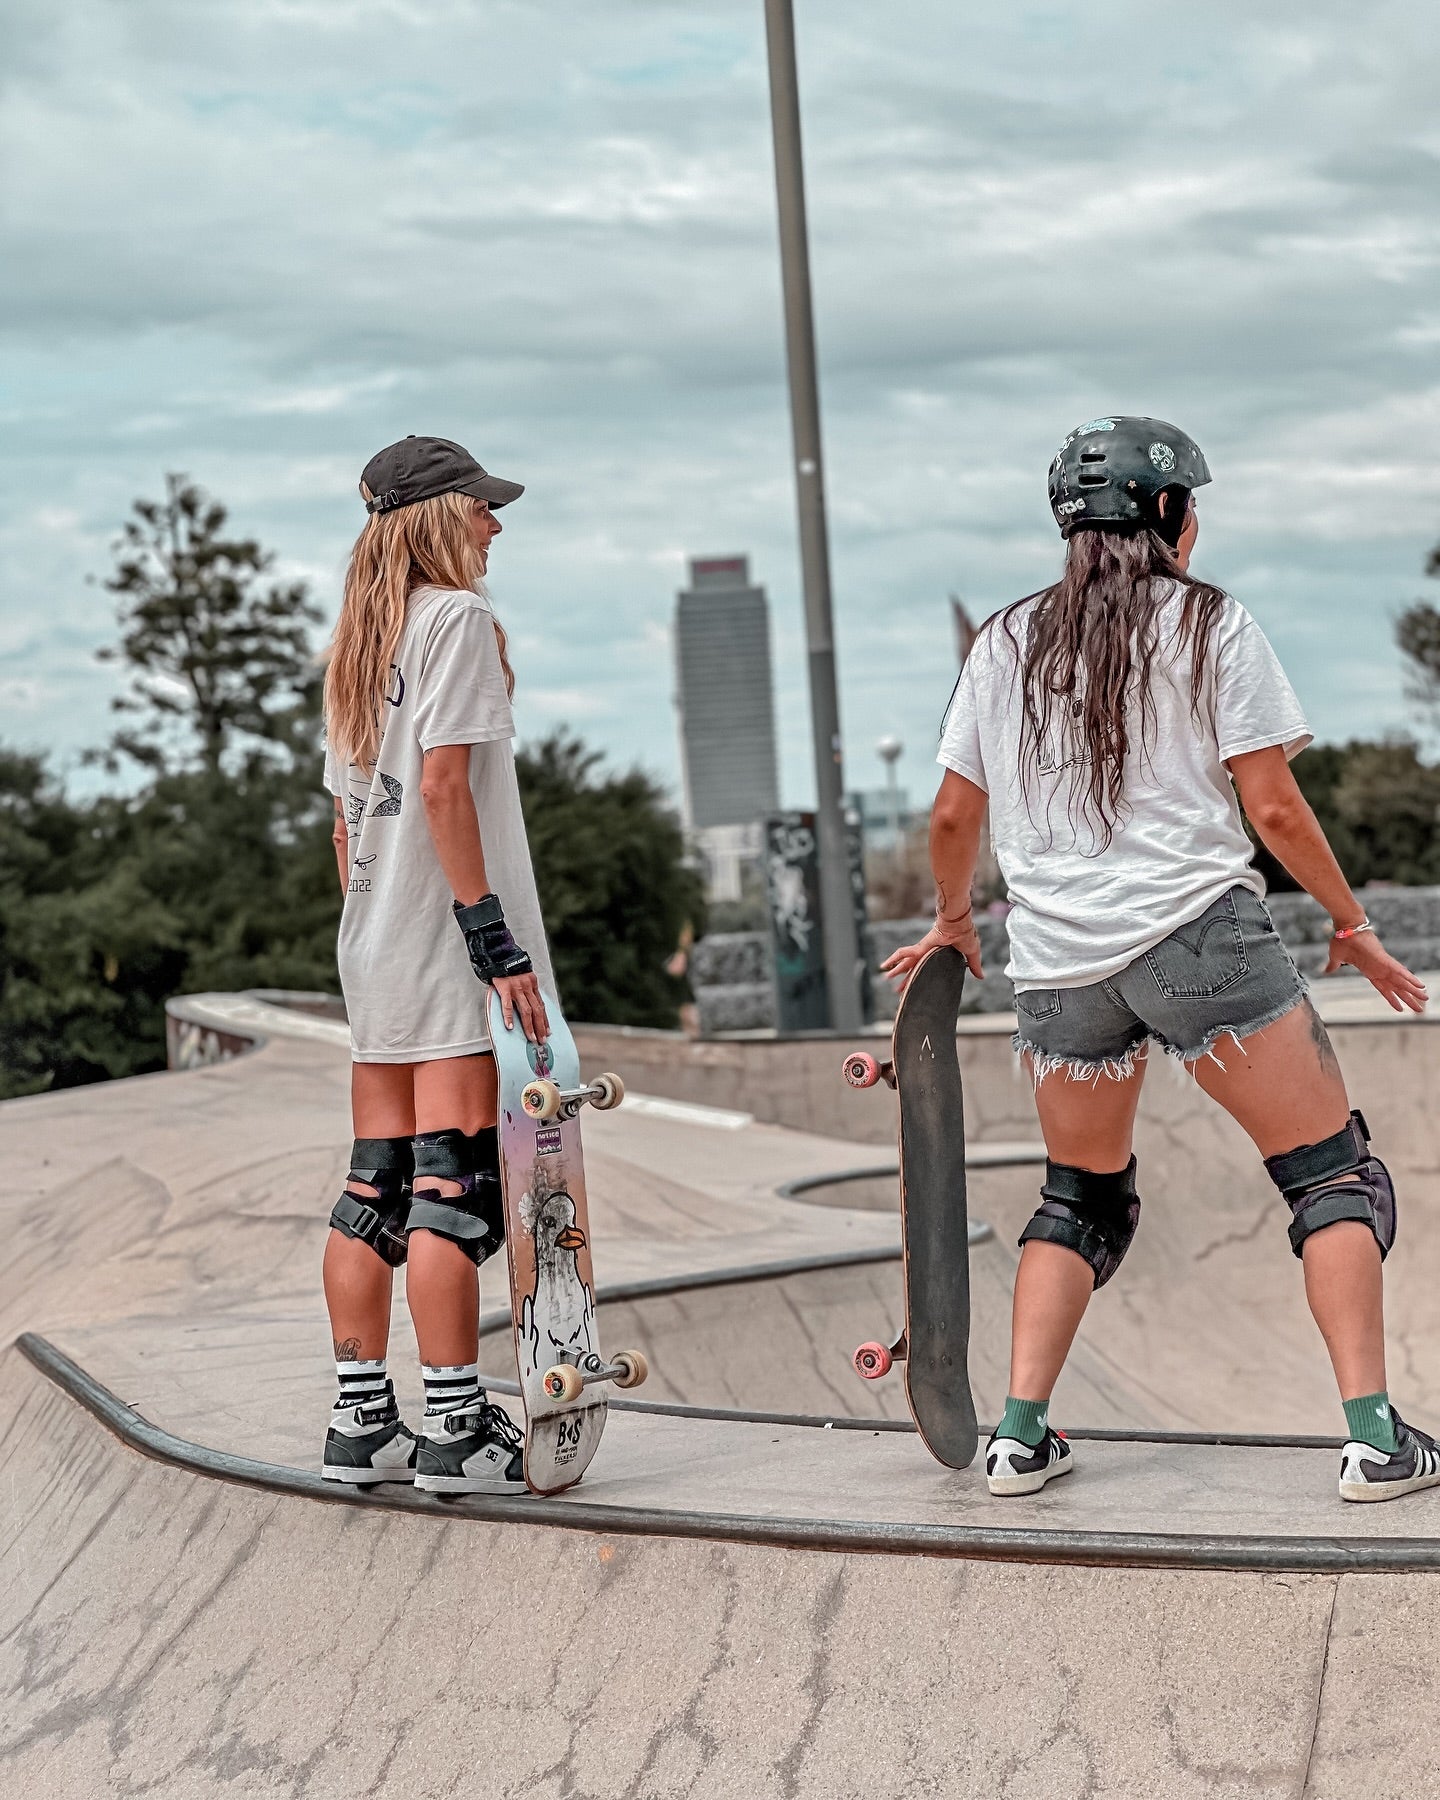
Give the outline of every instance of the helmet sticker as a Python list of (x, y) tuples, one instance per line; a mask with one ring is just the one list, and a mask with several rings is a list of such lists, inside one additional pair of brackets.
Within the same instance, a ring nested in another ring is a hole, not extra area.
[(1089, 421), (1078, 427), (1075, 436), (1085, 435), (1091, 433), (1115, 431), (1116, 423), (1113, 419), (1106, 417)]
[(1055, 505), (1054, 510), (1057, 516), (1067, 516), (1080, 513), (1086, 510), (1086, 501), (1082, 498), (1077, 498)]
[(1169, 474), (1174, 471), (1176, 464), (1175, 450), (1168, 444), (1163, 442), (1154, 442), (1149, 447), (1149, 459), (1160, 474)]

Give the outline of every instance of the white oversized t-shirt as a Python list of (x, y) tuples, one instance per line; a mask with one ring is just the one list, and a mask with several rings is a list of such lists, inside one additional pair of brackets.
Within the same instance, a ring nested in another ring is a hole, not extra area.
[[(1151, 685), (1152, 720), (1143, 733), (1140, 712), (1132, 697), (1122, 806), (1110, 844), (1084, 812), (1084, 747), (1066, 707), (1058, 703), (1037, 758), (1033, 737), (1027, 742), (1028, 780), (1022, 777), (1022, 700), (1017, 652), (1000, 618), (993, 619), (976, 640), (947, 713), (937, 759), (988, 792), (994, 850), (1009, 891), (1010, 975), (1018, 988), (1083, 986), (1117, 972), (1238, 883), (1265, 895), (1225, 760), (1277, 744), (1292, 758), (1312, 740), (1298, 701), (1263, 630), (1242, 606), (1228, 596), (1211, 638), (1198, 715), (1191, 710), (1191, 654), (1175, 642), (1182, 602), (1178, 589), (1160, 607)], [(1029, 601), (1010, 616), (1009, 629), (1023, 646), (1034, 606)]]
[(513, 754), (514, 723), (488, 599), (476, 592), (421, 588), (411, 595), (385, 701), (382, 738), (373, 776), (353, 764), (343, 771), (327, 749), (324, 784), (346, 806), (350, 875), (340, 926), (338, 960), (356, 1062), (399, 1063), (434, 1060), (489, 1050), (485, 987), (474, 974), (451, 906), (454, 898), (434, 848), (420, 795), (424, 752), (446, 745), (472, 745), (469, 770), (487, 873), (517, 943), (531, 955), (539, 981), (553, 994), (554, 986), (519, 797)]

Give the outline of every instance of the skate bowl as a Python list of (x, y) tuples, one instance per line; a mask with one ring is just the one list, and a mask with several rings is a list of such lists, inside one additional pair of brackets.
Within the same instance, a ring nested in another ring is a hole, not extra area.
[[(1336, 1410), (1276, 1207), (1242, 1142), (1168, 1069), (1152, 1072), (1139, 1141), (1145, 1221), (1123, 1275), (1094, 1307), (1055, 1409), (1076, 1442), (1077, 1473), (1028, 1502), (992, 1503), (979, 1472), (931, 1462), (908, 1427), (897, 1381), (862, 1384), (848, 1366), (852, 1346), (895, 1322), (899, 1222), (884, 1202), (881, 1139), (756, 1119), (738, 1082), (708, 1103), (651, 1081), (637, 1102), (586, 1123), (603, 1336), (647, 1349), (653, 1380), (615, 1408), (599, 1457), (580, 1489), (556, 1499), (432, 1501), (401, 1488), (340, 1495), (317, 1478), (331, 1372), (317, 1276), (321, 1225), (348, 1155), (344, 1032), (334, 1019), (249, 997), (211, 996), (186, 1007), (188, 1070), (0, 1106), (11, 1263), (1, 1280), (4, 1579), (0, 1597), (0, 1794), (682, 1796), (1392, 1795), (1425, 1789), (1440, 1769), (1429, 1621), (1440, 1609), (1440, 1492), (1384, 1507), (1345, 1507), (1334, 1497)], [(1401, 1241), (1391, 1267), (1392, 1387), (1421, 1423), (1436, 1418), (1434, 1056), (1432, 1028), (1369, 1018), (1334, 1024), (1337, 1049), (1401, 1188)], [(999, 1156), (970, 1173), (972, 1211), (994, 1229), (973, 1246), (976, 1385), (983, 1415), (1003, 1396), (1006, 1319), (1019, 1225), (1034, 1205), (1035, 1167)], [(971, 1148), (1037, 1150), (1002, 1028), (965, 1040)], [(486, 1367), (503, 1383), (508, 1347), (497, 1282), (484, 1280)], [(398, 1303), (391, 1360), (407, 1410), (417, 1402), (413, 1341)]]

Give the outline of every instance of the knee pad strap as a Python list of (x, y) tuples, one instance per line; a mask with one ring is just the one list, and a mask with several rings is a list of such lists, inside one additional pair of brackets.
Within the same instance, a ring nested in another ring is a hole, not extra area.
[(1369, 1132), (1362, 1113), (1353, 1110), (1346, 1125), (1328, 1139), (1265, 1160), (1265, 1168), (1293, 1212), (1288, 1234), (1295, 1256), (1302, 1257), (1304, 1241), (1316, 1232), (1343, 1220), (1354, 1220), (1370, 1226), (1384, 1259), (1395, 1240), (1398, 1220), (1394, 1183), (1384, 1163), (1369, 1154)]
[(416, 1194), (410, 1206), (408, 1230), (425, 1230), (456, 1244), (478, 1266), (496, 1252), (504, 1241), (504, 1211), (500, 1185), (497, 1129), (491, 1126), (469, 1136), (456, 1129), (420, 1134), (413, 1140), (416, 1181), (427, 1176), (457, 1184), (462, 1192), (450, 1195), (428, 1188)]
[(331, 1227), (366, 1245), (391, 1267), (401, 1266), (407, 1258), (406, 1225), (410, 1204), (410, 1179), (414, 1156), (409, 1138), (355, 1139), (348, 1183), (361, 1183), (377, 1190), (373, 1197), (352, 1192), (348, 1184), (336, 1203), (330, 1218)]
[(1094, 1274), (1096, 1290), (1105, 1284), (1120, 1266), (1137, 1229), (1141, 1205), (1135, 1186), (1136, 1160), (1133, 1156), (1121, 1172), (1098, 1173), (1048, 1161), (1041, 1206), (1022, 1232), (1019, 1243), (1048, 1240), (1074, 1252), (1090, 1265)]

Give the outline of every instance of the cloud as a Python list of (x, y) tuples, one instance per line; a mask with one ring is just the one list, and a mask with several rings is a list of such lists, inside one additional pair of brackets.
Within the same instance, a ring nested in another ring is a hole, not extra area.
[[(0, 538), (3, 734), (73, 754), (103, 734), (115, 676), (91, 659), (112, 628), (108, 595), (89, 584), (131, 500), (181, 468), (213, 491), (333, 608), (358, 513), (354, 482), (372, 450), (411, 429), (451, 435), (526, 484), (491, 569), (497, 607), (515, 639), (522, 730), (570, 721), (615, 756), (676, 777), (668, 622), (685, 555), (744, 550), (771, 591), (785, 796), (808, 791), (809, 753), (761, 9), (715, 0), (650, 0), (613, 7), (448, 0), (217, 0), (199, 9), (173, 0), (75, 0), (11, 20), (0, 110), (0, 159), (7, 172), (0, 322), (7, 371)], [(1203, 442), (1218, 479), (1204, 495), (1201, 564), (1234, 588), (1272, 632), (1322, 735), (1380, 730), (1406, 718), (1390, 628), (1440, 527), (1433, 346), (1440, 326), (1434, 11), (1382, 1), (1365, 15), (1329, 0), (1282, 19), (1230, 0), (1199, 10), (1178, 36), (1135, 0), (1077, 9), (1029, 0), (984, 12), (923, 0), (885, 17), (855, 0), (797, 8), (843, 714), (856, 784), (879, 779), (869, 745), (892, 730), (908, 741), (906, 780), (919, 790), (951, 675), (948, 591), (983, 613), (1048, 579), (1058, 560), (1043, 484), (1053, 445), (1075, 421), (1110, 408), (1175, 418)]]

